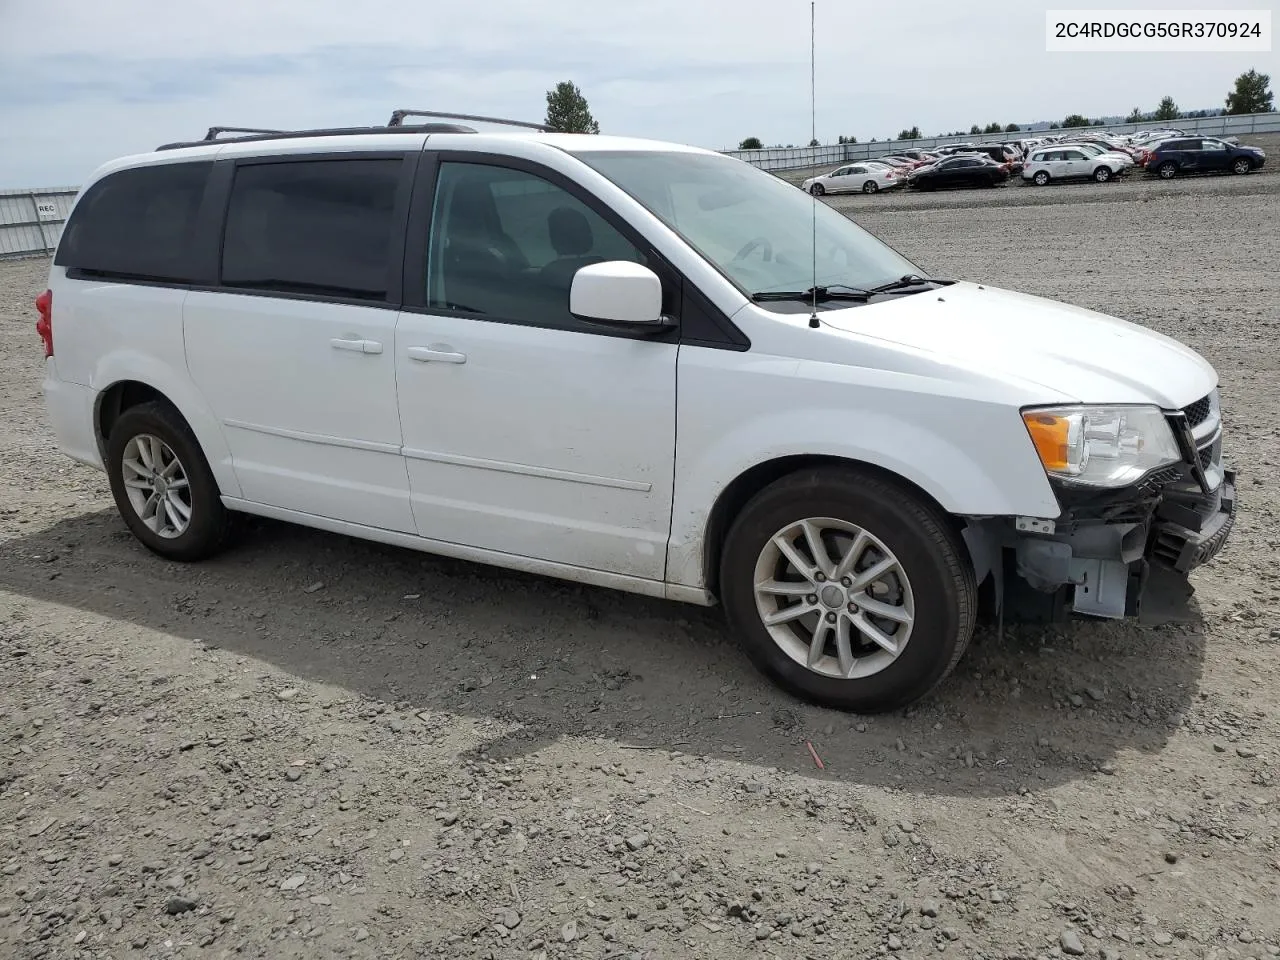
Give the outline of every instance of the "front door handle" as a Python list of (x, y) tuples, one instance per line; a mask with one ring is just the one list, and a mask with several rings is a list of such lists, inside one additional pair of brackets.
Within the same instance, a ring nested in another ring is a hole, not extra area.
[(365, 339), (351, 339), (334, 338), (329, 341), (334, 349), (367, 354), (382, 354), (383, 346), (381, 342)]
[(458, 364), (466, 363), (467, 359), (465, 354), (452, 351), (448, 345), (437, 344), (428, 347), (420, 346), (408, 346), (407, 353), (410, 359), (421, 362), (438, 362)]

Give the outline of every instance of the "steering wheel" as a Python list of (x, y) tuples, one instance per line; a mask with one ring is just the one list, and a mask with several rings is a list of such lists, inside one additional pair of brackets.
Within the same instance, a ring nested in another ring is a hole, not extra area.
[(767, 262), (773, 260), (773, 248), (771, 242), (768, 238), (761, 236), (752, 239), (745, 244), (737, 253), (733, 258), (733, 262), (744, 260), (747, 257), (758, 248), (762, 248), (762, 259)]

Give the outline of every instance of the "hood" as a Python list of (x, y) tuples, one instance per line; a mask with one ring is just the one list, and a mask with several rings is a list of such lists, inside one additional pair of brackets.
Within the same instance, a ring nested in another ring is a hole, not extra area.
[(840, 330), (906, 346), (1007, 379), (1037, 384), (1081, 403), (1154, 403), (1165, 409), (1178, 409), (1201, 399), (1217, 385), (1217, 375), (1211, 365), (1191, 349), (1173, 339), (1127, 321), (1047, 299), (961, 281), (948, 287), (821, 314), (823, 321)]

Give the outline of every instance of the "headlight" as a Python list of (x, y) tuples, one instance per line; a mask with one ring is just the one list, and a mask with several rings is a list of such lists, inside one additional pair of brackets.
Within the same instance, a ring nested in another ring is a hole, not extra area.
[(1044, 467), (1050, 477), (1081, 485), (1107, 488), (1124, 486), (1134, 482), (1150, 471), (1183, 459), (1164, 414), (1156, 406), (1082, 406), (1024, 410), (1022, 417)]

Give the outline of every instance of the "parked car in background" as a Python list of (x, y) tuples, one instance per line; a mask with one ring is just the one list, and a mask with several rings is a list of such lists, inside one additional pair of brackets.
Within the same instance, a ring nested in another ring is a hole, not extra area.
[(1086, 153), (1086, 145), (1063, 144), (1033, 151), (1021, 173), (1024, 181), (1042, 186), (1053, 180), (1092, 179), (1100, 183), (1107, 182), (1124, 170), (1123, 163), (1131, 162), (1117, 154), (1100, 151), (1095, 154)]
[(875, 193), (882, 189), (888, 189), (903, 185), (903, 177), (895, 170), (888, 166), (867, 162), (844, 165), (826, 174), (805, 180), (800, 187), (815, 196), (856, 192)]
[(1127, 152), (1115, 150), (1109, 150), (1094, 144), (1069, 144), (1070, 148), (1083, 150), (1087, 154), (1094, 157), (1105, 156), (1120, 167), (1116, 172), (1124, 173), (1136, 166), (1136, 160)]
[(1231, 172), (1242, 175), (1263, 167), (1266, 153), (1259, 148), (1231, 144), (1217, 138), (1201, 137), (1188, 137), (1168, 140), (1160, 143), (1148, 154), (1144, 162), (1145, 169), (1165, 180), (1187, 173)]
[(957, 155), (971, 154), (984, 156), (999, 164), (1005, 164), (1008, 172), (1012, 175), (1020, 172), (1023, 165), (1021, 154), (1012, 146), (1000, 144), (986, 144), (971, 148)]
[(958, 155), (945, 158), (934, 165), (917, 169), (909, 179), (907, 185), (922, 190), (929, 190), (952, 187), (993, 187), (1005, 182), (1009, 177), (1009, 169), (984, 156)]
[(931, 151), (916, 149), (906, 149), (894, 155), (910, 158), (922, 162), (929, 162), (938, 158), (941, 154), (936, 151)]

